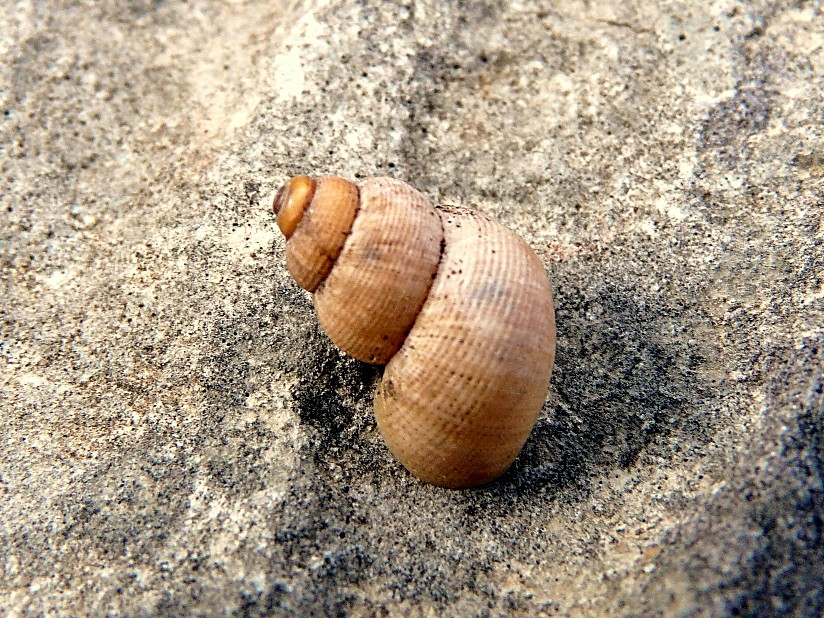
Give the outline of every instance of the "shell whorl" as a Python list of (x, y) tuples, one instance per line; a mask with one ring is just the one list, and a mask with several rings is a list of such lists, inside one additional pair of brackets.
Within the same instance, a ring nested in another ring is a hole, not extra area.
[(425, 197), (404, 183), (387, 178), (374, 178), (360, 184), (360, 207), (351, 232), (329, 276), (315, 293), (314, 300), (320, 325), (341, 350), (365, 362), (385, 364), (401, 346), (426, 299), (438, 267), (443, 237), (440, 218)]
[(309, 292), (315, 292), (329, 274), (343, 247), (355, 219), (359, 203), (359, 194), (357, 186), (341, 178), (333, 177), (323, 177), (316, 180), (299, 176), (288, 181), (276, 196), (273, 205), (279, 226), (287, 239), (286, 261), (288, 270), (297, 283)]
[(421, 479), (436, 485), (458, 488), (482, 484), (497, 478), (509, 467), (519, 453), (537, 419), (545, 399), (554, 358), (554, 311), (550, 287), (541, 262), (532, 250), (512, 232), (484, 216), (465, 209), (439, 208), (445, 236), (445, 249), (438, 272), (426, 302), (399, 352), (389, 361), (375, 396), (375, 412), (379, 429), (393, 454)]
[(508, 468), (522, 448), (543, 406), (554, 360), (555, 330), (551, 290), (542, 262), (523, 240), (497, 222), (465, 208), (436, 207), (406, 183), (386, 178), (372, 178), (355, 185), (341, 179), (296, 177), (279, 191), (273, 203), (279, 226), (287, 238), (287, 266), (299, 285), (312, 292), (320, 324), (339, 349), (363, 361), (388, 364), (375, 395), (375, 412), (379, 429), (391, 452), (421, 480), (447, 487), (468, 487), (492, 481)]

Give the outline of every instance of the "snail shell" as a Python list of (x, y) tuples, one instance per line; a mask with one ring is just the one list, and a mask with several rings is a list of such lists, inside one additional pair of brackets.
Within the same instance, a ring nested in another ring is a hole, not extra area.
[(279, 226), (287, 240), (286, 261), (290, 273), (300, 286), (312, 293), (320, 325), (341, 350), (364, 362), (387, 364), (376, 392), (374, 409), (379, 430), (393, 455), (416, 476), (435, 485), (457, 488), (480, 485), (499, 477), (515, 460), (536, 421), (545, 399), (554, 359), (555, 339), (554, 311), (550, 286), (541, 260), (520, 237), (491, 219), (468, 209), (433, 205), (410, 185), (388, 178), (371, 178), (355, 184), (336, 177), (311, 178), (300, 175), (288, 181), (276, 194), (273, 206)]

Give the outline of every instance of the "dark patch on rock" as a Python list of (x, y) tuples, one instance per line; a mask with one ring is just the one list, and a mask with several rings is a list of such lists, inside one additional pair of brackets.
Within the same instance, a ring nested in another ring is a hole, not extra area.
[(765, 129), (768, 123), (770, 113), (769, 102), (770, 98), (766, 85), (760, 77), (754, 77), (751, 83), (739, 83), (732, 98), (721, 103), (711, 111), (702, 129), (702, 147), (711, 150), (715, 150), (722, 161), (730, 167), (738, 167), (749, 151), (748, 141), (752, 136)]
[(338, 461), (350, 450), (361, 450), (360, 435), (375, 425), (371, 415), (372, 393), (381, 370), (379, 366), (368, 364), (342, 355), (323, 334), (317, 337), (305, 339), (305, 353), (301, 365), (301, 377), (291, 393), (301, 422), (311, 429), (310, 447), (314, 456), (320, 460)]
[[(715, 615), (746, 616), (821, 616), (824, 611), (824, 489), (824, 381), (820, 370), (824, 365), (824, 354), (819, 347), (808, 347), (793, 358), (783, 358), (786, 368), (772, 381), (762, 436), (767, 441), (751, 453), (752, 459), (731, 472), (729, 481), (684, 528), (673, 532), (659, 561), (659, 569), (647, 585), (638, 606), (649, 611), (667, 607), (676, 594)], [(672, 586), (686, 577), (694, 581), (689, 593)]]

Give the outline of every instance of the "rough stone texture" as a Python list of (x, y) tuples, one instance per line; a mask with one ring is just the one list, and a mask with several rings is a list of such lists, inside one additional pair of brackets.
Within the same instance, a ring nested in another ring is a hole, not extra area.
[[(3, 298), (0, 328), (0, 614), (96, 615), (413, 615), (818, 616), (824, 612), (824, 284), (824, 17), (820, 1), (663, 0), (523, 2), (346, 2), (299, 4), (197, 0), (186, 2), (5, 1), (0, 24), (0, 278)], [(287, 276), (269, 205), (273, 192), (288, 175), (303, 173), (401, 177), (442, 203), (470, 205), (497, 217), (524, 236), (545, 260), (557, 295), (558, 363), (543, 415), (522, 456), (502, 480), (478, 490), (454, 492), (422, 485), (388, 455), (371, 417), (371, 391), (379, 370), (341, 356), (317, 328), (310, 300)]]

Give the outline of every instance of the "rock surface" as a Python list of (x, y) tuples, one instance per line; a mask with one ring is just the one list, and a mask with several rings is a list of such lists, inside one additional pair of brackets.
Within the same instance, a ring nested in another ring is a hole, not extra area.
[[(0, 30), (0, 311), (0, 614), (86, 615), (409, 615), (818, 616), (824, 612), (824, 228), (824, 15), (819, 1), (666, 0), (525, 2), (272, 3), (267, 0), (163, 2), (28, 2), (5, 2)], [(375, 429), (370, 395), (379, 370), (341, 356), (317, 328), (310, 300), (287, 276), (269, 204), (285, 177), (300, 173), (396, 176), (443, 203), (469, 205), (497, 217), (524, 237), (544, 258), (555, 289), (559, 341), (550, 397), (524, 452), (504, 478), (479, 490), (455, 492), (422, 485), (390, 457)]]

